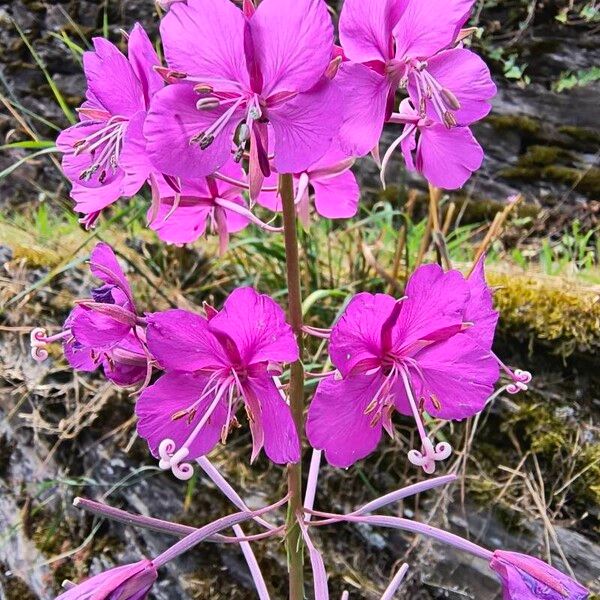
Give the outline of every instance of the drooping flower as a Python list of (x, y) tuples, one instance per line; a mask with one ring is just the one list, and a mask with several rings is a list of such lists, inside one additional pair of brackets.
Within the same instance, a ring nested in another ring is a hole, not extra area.
[[(309, 222), (309, 189), (313, 190), (316, 211), (321, 217), (334, 219), (352, 217), (357, 213), (360, 196), (360, 190), (355, 175), (350, 170), (355, 160), (345, 155), (335, 144), (324, 156), (306, 170), (294, 174), (295, 192), (295, 201), (300, 217), (305, 224)], [(275, 186), (276, 180), (274, 175), (264, 181), (274, 186), (273, 190), (262, 191), (258, 197), (257, 202), (270, 210), (278, 212), (282, 210), (281, 198)]]
[(280, 371), (280, 363), (296, 361), (298, 357), (298, 345), (282, 310), (269, 296), (258, 294), (253, 288), (239, 288), (228, 297), (221, 311), (208, 307), (206, 317), (182, 310), (172, 310), (147, 315), (147, 338), (149, 349), (166, 373), (142, 393), (137, 403), (138, 432), (148, 443), (153, 454), (160, 458), (160, 468), (171, 469), (178, 478), (191, 477), (191, 466), (181, 461), (208, 454), (220, 439), (224, 441), (232, 427), (237, 426), (236, 413), (241, 405), (245, 405), (253, 440), (252, 460), (256, 457), (263, 446), (268, 457), (275, 463), (298, 462), (300, 455), (299, 439), (289, 408), (274, 378)]
[(87, 372), (93, 371), (102, 365), (106, 377), (118, 385), (129, 386), (144, 380), (149, 368), (149, 357), (143, 342), (145, 334), (136, 313), (136, 309), (130, 286), (110, 246), (101, 242), (93, 250), (90, 257), (90, 268), (93, 275), (105, 283), (101, 286), (92, 290), (91, 299), (81, 300), (68, 316), (60, 333), (48, 338), (44, 329), (36, 328), (31, 333), (32, 355), (36, 360), (45, 360), (48, 354), (44, 346), (55, 341), (62, 340), (65, 357), (74, 369)]
[(477, 341), (466, 333), (470, 325), (464, 318), (470, 298), (469, 284), (458, 270), (444, 273), (438, 265), (427, 265), (419, 268), (408, 281), (405, 298), (396, 300), (389, 295), (362, 293), (355, 296), (331, 332), (329, 348), (331, 359), (341, 376), (330, 375), (321, 381), (309, 408), (307, 422), (307, 435), (312, 446), (324, 450), (327, 460), (335, 466), (346, 467), (373, 451), (379, 442), (383, 429), (393, 434), (391, 416), (395, 410), (414, 417), (421, 441), (421, 450), (411, 450), (408, 455), (410, 461), (430, 473), (435, 470), (435, 461), (447, 458), (451, 451), (449, 444), (441, 443), (434, 447), (426, 432), (421, 412), (443, 419), (464, 419), (482, 410), (499, 375), (498, 365), (489, 352), (494, 331), (490, 328), (480, 327)]
[(115, 45), (102, 38), (94, 38), (94, 51), (84, 53), (84, 68), (88, 84), (86, 100), (79, 110), (80, 122), (62, 132), (57, 139), (57, 146), (64, 154), (62, 167), (72, 184), (71, 194), (76, 203), (75, 210), (85, 214), (84, 221), (91, 226), (101, 210), (122, 197), (131, 197), (139, 191), (153, 169), (146, 154), (143, 125), (151, 98), (163, 85), (163, 80), (152, 68), (160, 63), (146, 32), (137, 23), (128, 37), (128, 57), (124, 56)]
[(143, 560), (136, 563), (120, 566), (101, 573), (90, 578), (77, 585), (74, 585), (58, 596), (56, 600), (144, 600), (147, 596), (157, 578), (157, 572), (152, 562), (148, 560)]
[[(355, 155), (364, 155), (378, 145), (384, 122), (392, 116), (395, 92), (399, 88), (406, 88), (423, 122), (432, 125), (441, 124), (451, 130), (458, 125), (461, 129), (442, 143), (470, 144), (470, 133), (461, 128), (485, 116), (491, 108), (489, 101), (496, 91), (487, 66), (477, 55), (462, 47), (456, 47), (458, 35), (472, 8), (473, 0), (453, 0), (449, 2), (423, 2), (419, 0), (346, 0), (340, 18), (340, 37), (345, 55), (350, 60), (341, 65), (337, 80), (343, 92), (352, 100), (346, 113), (340, 134), (344, 150)], [(440, 144), (440, 131), (436, 127), (427, 130), (431, 152)], [(474, 165), (474, 157), (469, 157), (468, 166)]]
[(589, 596), (589, 591), (573, 579), (544, 562), (536, 558), (519, 553), (500, 550), (496, 550), (490, 563), (490, 567), (498, 574), (502, 582), (504, 600), (586, 600)]
[(392, 113), (391, 122), (405, 122), (404, 131), (388, 149), (382, 162), (381, 172), (383, 180), (388, 161), (399, 142), (408, 170), (420, 172), (432, 185), (446, 189), (456, 189), (462, 187), (472, 174), (481, 167), (484, 156), (483, 150), (467, 126), (454, 126), (449, 128), (432, 119), (428, 116), (421, 117), (406, 98), (400, 105), (400, 113)]
[(184, 178), (206, 176), (221, 168), (233, 155), (237, 161), (242, 158), (249, 142), (250, 179), (270, 175), (268, 152), (272, 147), (274, 166), (280, 172), (298, 172), (316, 161), (326, 152), (339, 129), (341, 100), (337, 85), (325, 76), (333, 51), (333, 28), (324, 0), (264, 0), (256, 10), (246, 1), (243, 12), (228, 0), (189, 0), (172, 6), (161, 23), (161, 34), (168, 67), (177, 75), (179, 83), (168, 86), (154, 97), (145, 128), (149, 150), (154, 163), (163, 173)]

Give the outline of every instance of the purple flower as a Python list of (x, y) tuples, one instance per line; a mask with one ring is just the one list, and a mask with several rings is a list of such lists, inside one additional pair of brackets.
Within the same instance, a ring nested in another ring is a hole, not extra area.
[(71, 194), (76, 203), (75, 210), (88, 215), (85, 222), (91, 226), (101, 210), (123, 196), (131, 197), (139, 191), (153, 169), (145, 152), (145, 140), (143, 136), (143, 125), (151, 98), (163, 85), (163, 80), (152, 68), (160, 62), (146, 33), (140, 25), (136, 24), (128, 38), (128, 59), (114, 45), (103, 38), (94, 38), (94, 51), (84, 53), (84, 68), (88, 84), (87, 99), (79, 110), (81, 122), (63, 131), (57, 139), (57, 146), (64, 154), (62, 166), (65, 173), (72, 182)]
[(191, 477), (191, 465), (179, 463), (184, 459), (193, 459), (209, 453), (219, 440), (225, 441), (230, 429), (237, 425), (236, 414), (241, 405), (245, 406), (253, 439), (252, 461), (264, 445), (268, 458), (277, 463), (298, 462), (300, 455), (299, 437), (288, 406), (274, 377), (281, 372), (279, 363), (296, 361), (298, 357), (298, 345), (281, 309), (269, 296), (258, 294), (253, 288), (239, 288), (228, 297), (221, 311), (208, 307), (207, 317), (181, 310), (172, 310), (147, 315), (147, 340), (150, 351), (166, 372), (158, 381), (143, 392), (137, 403), (138, 433), (148, 441), (152, 453), (161, 459), (160, 466), (165, 469), (171, 468), (176, 476), (183, 478)]
[[(352, 97), (340, 134), (344, 150), (354, 155), (364, 155), (378, 145), (384, 123), (392, 115), (395, 93), (398, 88), (405, 88), (423, 121), (431, 126), (427, 131), (429, 153), (424, 153), (423, 160), (428, 161), (440, 142), (440, 132), (433, 124), (441, 124), (450, 130), (458, 126), (465, 126), (487, 115), (491, 107), (489, 101), (497, 92), (486, 64), (476, 55), (463, 47), (454, 47), (461, 27), (465, 22), (472, 8), (473, 0), (433, 0), (429, 3), (418, 0), (346, 0), (340, 18), (340, 37), (345, 55), (351, 62), (342, 63), (337, 79), (342, 91)], [(466, 144), (470, 134), (463, 128), (440, 143), (444, 146), (449, 143)], [(474, 157), (469, 157), (468, 167), (476, 162)]]
[(338, 131), (341, 119), (341, 99), (337, 85), (325, 76), (332, 57), (334, 31), (324, 0), (264, 0), (256, 10), (246, 1), (243, 12), (227, 0), (191, 0), (171, 6), (161, 25), (161, 35), (168, 65), (181, 81), (162, 90), (154, 97), (145, 128), (149, 151), (154, 164), (164, 173), (185, 178), (209, 175), (222, 167), (232, 154), (240, 161), (249, 142), (250, 172), (252, 180), (270, 173), (268, 154), (272, 147), (275, 168), (280, 172), (298, 172), (318, 160), (327, 150)]
[(408, 281), (405, 298), (398, 300), (384, 294), (361, 293), (354, 297), (331, 332), (329, 350), (332, 361), (341, 376), (331, 375), (320, 382), (308, 411), (307, 434), (312, 447), (324, 450), (328, 461), (335, 466), (346, 467), (375, 450), (384, 428), (391, 435), (393, 431), (391, 417), (395, 410), (414, 417), (422, 443), (421, 451), (411, 450), (408, 459), (429, 473), (435, 470), (435, 461), (445, 459), (452, 450), (446, 442), (434, 447), (427, 434), (421, 417), (423, 410), (435, 417), (446, 419), (464, 419), (482, 410), (499, 375), (498, 364), (489, 352), (494, 331), (492, 327), (478, 327), (473, 334), (467, 334), (470, 324), (464, 316), (475, 308), (470, 306), (471, 290), (474, 286), (457, 271), (443, 272), (438, 265), (427, 265), (419, 268)]
[[(294, 174), (295, 190), (295, 202), (302, 220), (306, 225), (309, 220), (309, 187), (313, 190), (316, 211), (321, 217), (334, 219), (352, 217), (357, 213), (360, 196), (360, 190), (355, 175), (350, 170), (355, 160), (346, 156), (337, 145), (334, 145), (322, 158), (305, 170)], [(278, 212), (282, 211), (282, 202), (276, 187), (271, 191), (264, 191), (257, 197), (257, 202), (268, 209)], [(265, 183), (276, 186), (276, 178), (273, 174)]]
[(499, 576), (502, 580), (504, 600), (586, 600), (589, 596), (588, 590), (574, 580), (539, 559), (519, 553), (500, 550), (495, 550), (490, 566)]
[(90, 258), (90, 271), (105, 284), (92, 290), (92, 298), (80, 301), (67, 318), (62, 332), (49, 338), (43, 329), (36, 329), (31, 333), (32, 355), (37, 360), (45, 360), (48, 355), (44, 346), (54, 341), (62, 340), (65, 357), (73, 368), (80, 371), (91, 372), (102, 366), (106, 377), (118, 385), (129, 386), (144, 380), (149, 370), (149, 356), (143, 342), (145, 333), (139, 324), (131, 289), (112, 249), (106, 243), (98, 243), (92, 252)]
[(148, 560), (143, 560), (138, 562), (114, 568), (92, 577), (77, 585), (71, 587), (60, 595), (56, 600), (144, 600), (147, 596), (157, 578), (157, 572), (152, 562)]

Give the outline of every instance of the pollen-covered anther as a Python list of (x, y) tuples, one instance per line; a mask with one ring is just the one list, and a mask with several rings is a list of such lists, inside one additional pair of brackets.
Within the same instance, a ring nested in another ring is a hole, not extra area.
[(455, 117), (451, 112), (447, 111), (443, 113), (443, 120), (446, 127), (451, 128), (456, 126), (457, 125), (457, 121)]
[(440, 91), (441, 96), (448, 107), (453, 110), (458, 110), (462, 107), (458, 99), (452, 91), (447, 88), (442, 88)]
[(212, 86), (211, 86), (207, 84), (202, 83), (195, 85), (193, 89), (196, 93), (204, 95), (212, 94), (214, 90)]
[(197, 101), (196, 106), (197, 110), (212, 110), (220, 106), (220, 102), (217, 98), (209, 96), (210, 97), (201, 98)]

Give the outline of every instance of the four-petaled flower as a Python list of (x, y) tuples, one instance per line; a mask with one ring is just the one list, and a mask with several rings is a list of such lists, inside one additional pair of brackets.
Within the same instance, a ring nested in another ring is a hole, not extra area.
[(335, 466), (346, 467), (371, 453), (379, 442), (383, 429), (393, 434), (391, 416), (395, 410), (415, 418), (421, 441), (421, 451), (410, 450), (409, 459), (429, 473), (435, 470), (435, 461), (447, 458), (452, 448), (445, 442), (434, 447), (425, 430), (421, 412), (445, 419), (464, 419), (482, 410), (499, 375), (498, 364), (490, 353), (495, 324), (491, 315), (485, 317), (483, 326), (467, 321), (473, 289), (473, 298), (485, 282), (467, 281), (459, 271), (443, 272), (438, 265), (427, 265), (419, 268), (408, 281), (405, 298), (397, 300), (388, 295), (361, 293), (354, 297), (331, 332), (329, 350), (332, 361), (340, 375), (328, 375), (319, 385), (309, 408), (306, 429), (312, 447), (324, 450), (327, 460)]
[(155, 96), (144, 130), (153, 162), (164, 173), (182, 177), (210, 175), (233, 157), (241, 161), (249, 142), (250, 177), (254, 180), (270, 174), (269, 150), (272, 146), (274, 167), (280, 172), (298, 172), (312, 164), (326, 152), (338, 131), (341, 120), (341, 97), (336, 83), (326, 76), (333, 49), (333, 27), (324, 0), (264, 0), (256, 10), (250, 2), (245, 2), (243, 12), (228, 0), (190, 0), (172, 5), (160, 26), (167, 63), (180, 82), (168, 86)]
[(153, 67), (160, 63), (146, 32), (137, 23), (128, 37), (128, 57), (124, 56), (115, 45), (102, 38), (94, 38), (94, 51), (84, 53), (83, 62), (88, 85), (86, 100), (79, 110), (81, 122), (61, 132), (57, 140), (57, 147), (64, 153), (62, 167), (72, 183), (71, 194), (76, 203), (75, 210), (86, 215), (83, 222), (91, 227), (101, 210), (122, 197), (131, 197), (139, 191), (153, 170), (145, 150), (146, 144), (143, 132), (143, 126), (152, 96), (165, 84)]
[(519, 553), (500, 550), (496, 550), (489, 566), (500, 576), (503, 587), (503, 600), (586, 600), (589, 596), (589, 591), (573, 579), (544, 562), (536, 558)]
[[(351, 94), (353, 101), (346, 112), (340, 135), (344, 149), (356, 155), (364, 155), (378, 145), (384, 123), (392, 117), (395, 93), (398, 88), (406, 89), (420, 119), (420, 131), (429, 138), (430, 155), (440, 145), (438, 125), (451, 130), (459, 125), (459, 133), (447, 136), (447, 143), (464, 144), (469, 132), (464, 127), (486, 116), (491, 107), (489, 100), (495, 95), (496, 89), (486, 65), (476, 54), (461, 46), (459, 39), (460, 29), (467, 19), (473, 6), (473, 0), (434, 0), (426, 2), (419, 0), (345, 0), (340, 18), (340, 38), (347, 61), (341, 65), (337, 79), (343, 92)], [(446, 179), (438, 177), (432, 184), (450, 188), (461, 187), (465, 178)], [(471, 158), (468, 164), (471, 172), (482, 163)], [(427, 178), (429, 170), (421, 169)]]
[(281, 371), (280, 364), (297, 360), (299, 354), (296, 340), (282, 310), (270, 297), (259, 294), (252, 288), (238, 288), (228, 298), (220, 312), (208, 306), (206, 317), (182, 310), (171, 310), (147, 315), (147, 340), (150, 351), (166, 373), (142, 393), (136, 405), (139, 434), (148, 441), (152, 453), (160, 458), (160, 467), (172, 470), (180, 479), (191, 476), (191, 466), (181, 461), (193, 459), (209, 453), (220, 439), (224, 441), (232, 427), (237, 426), (236, 413), (243, 403), (246, 409), (253, 440), (252, 461), (263, 447), (268, 457), (275, 463), (297, 462), (301, 456), (298, 433), (276, 377)]

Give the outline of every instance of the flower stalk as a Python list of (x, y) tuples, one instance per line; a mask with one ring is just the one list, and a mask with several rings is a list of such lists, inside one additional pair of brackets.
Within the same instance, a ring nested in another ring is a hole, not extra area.
[[(284, 239), (286, 259), (286, 271), (288, 291), (288, 319), (296, 337), (300, 352), (300, 358), (291, 365), (289, 396), (292, 415), (300, 440), (303, 430), (304, 386), (304, 371), (301, 358), (303, 346), (302, 317), (302, 303), (296, 217), (296, 207), (294, 201), (293, 178), (291, 174), (281, 174), (279, 180), (279, 189), (282, 201), (284, 229)], [(302, 507), (301, 460), (297, 463), (288, 465), (288, 492), (290, 497), (286, 524), (287, 554), (289, 577), (289, 600), (302, 600), (304, 596), (303, 565), (304, 551), (301, 532), (297, 520), (297, 515)]]

